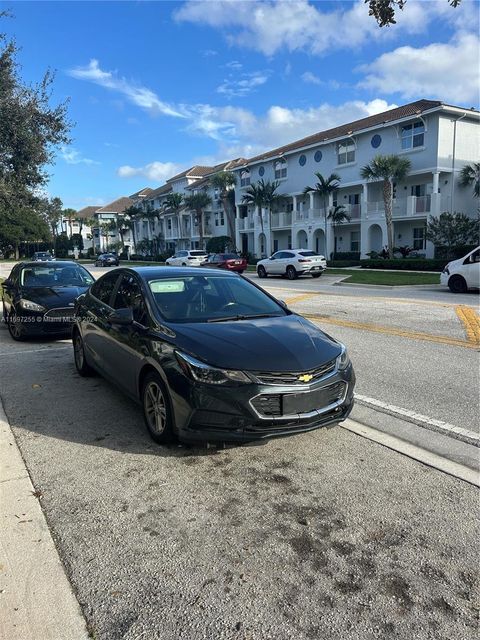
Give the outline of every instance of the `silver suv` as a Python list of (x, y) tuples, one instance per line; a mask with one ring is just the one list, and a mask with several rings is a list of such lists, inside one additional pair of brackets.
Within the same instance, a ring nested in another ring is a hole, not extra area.
[(166, 265), (175, 266), (200, 266), (206, 261), (208, 257), (208, 253), (203, 250), (179, 250), (171, 257), (166, 260)]

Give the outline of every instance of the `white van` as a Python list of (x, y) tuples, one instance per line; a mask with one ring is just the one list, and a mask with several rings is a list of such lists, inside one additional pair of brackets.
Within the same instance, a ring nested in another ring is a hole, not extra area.
[(480, 247), (478, 247), (462, 258), (448, 263), (441, 274), (441, 284), (448, 286), (453, 293), (463, 293), (471, 288), (480, 289)]

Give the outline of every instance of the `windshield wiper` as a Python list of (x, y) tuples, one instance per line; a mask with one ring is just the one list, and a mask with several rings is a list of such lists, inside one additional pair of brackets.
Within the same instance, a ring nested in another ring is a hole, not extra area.
[(280, 317), (276, 314), (266, 313), (265, 314), (245, 315), (239, 315), (217, 318), (213, 318), (208, 320), (209, 323), (216, 322), (235, 321), (255, 319), (261, 318), (276, 317)]

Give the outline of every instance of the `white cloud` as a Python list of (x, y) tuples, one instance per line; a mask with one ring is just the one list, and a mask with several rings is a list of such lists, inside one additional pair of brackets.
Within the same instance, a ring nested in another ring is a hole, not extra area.
[(92, 165), (96, 165), (101, 164), (94, 160), (82, 156), (81, 152), (74, 148), (70, 147), (62, 146), (60, 149), (60, 154), (62, 158), (67, 164), (76, 165), (81, 164)]
[(238, 61), (235, 60), (225, 64), (224, 66), (227, 68), (235, 70), (240, 70), (243, 68), (243, 64)]
[(217, 93), (225, 95), (229, 98), (238, 97), (244, 97), (250, 94), (258, 87), (266, 83), (269, 75), (261, 72), (254, 72), (247, 74), (242, 74), (239, 79), (229, 78), (224, 80), (222, 84), (217, 89)]
[(140, 176), (145, 177), (149, 180), (162, 183), (174, 175), (182, 171), (185, 167), (179, 164), (171, 162), (167, 162), (163, 163), (158, 161), (154, 161), (141, 167), (134, 167), (127, 165), (120, 166), (117, 170), (117, 175), (122, 178), (130, 178)]
[(216, 50), (208, 49), (202, 51), (202, 55), (205, 57), (213, 57), (219, 54), (218, 53)]
[(152, 113), (160, 113), (166, 115), (177, 117), (184, 117), (184, 115), (168, 104), (160, 100), (154, 92), (147, 88), (137, 85), (128, 81), (124, 78), (120, 77), (113, 73), (104, 71), (100, 68), (97, 60), (92, 59), (88, 65), (84, 67), (77, 67), (68, 71), (69, 75), (78, 79), (90, 81), (105, 88), (119, 92), (136, 105)]
[(309, 71), (307, 71), (302, 74), (301, 78), (303, 82), (311, 84), (321, 85), (322, 84), (322, 80), (317, 76), (313, 73)]
[(407, 99), (420, 97), (436, 98), (456, 104), (470, 101), (474, 104), (478, 104), (480, 92), (480, 39), (478, 35), (462, 33), (446, 44), (436, 42), (420, 48), (404, 46), (382, 55), (373, 62), (360, 68), (361, 72), (366, 73), (366, 78), (359, 83), (360, 88), (367, 88), (387, 94), (397, 93)]
[(270, 56), (282, 49), (292, 51), (301, 50), (318, 55), (336, 49), (356, 48), (373, 40), (389, 40), (400, 32), (419, 33), (426, 29), (430, 18), (435, 12), (436, 0), (430, 2), (410, 0), (404, 11), (398, 11), (396, 28), (380, 29), (374, 19), (370, 16), (363, 0), (357, 0), (347, 8), (339, 4), (333, 9), (322, 10), (322, 3), (311, 4), (308, 0), (279, 0), (275, 2), (268, 0), (247, 1), (241, 0), (189, 0), (174, 13), (175, 20), (207, 25), (224, 32), (230, 44), (253, 49)]

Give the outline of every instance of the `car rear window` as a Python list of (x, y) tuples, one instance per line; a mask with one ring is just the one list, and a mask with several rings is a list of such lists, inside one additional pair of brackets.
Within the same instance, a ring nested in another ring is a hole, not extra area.
[(299, 254), (305, 257), (317, 256), (320, 257), (320, 254), (317, 253), (313, 251), (300, 251)]
[(231, 260), (231, 259), (235, 260), (239, 259), (239, 256), (235, 254), (231, 253), (229, 254), (221, 254), (223, 260)]
[(190, 251), (190, 255), (193, 256), (205, 256), (209, 255), (204, 251), (197, 250), (199, 251), (192, 250), (194, 251)]

